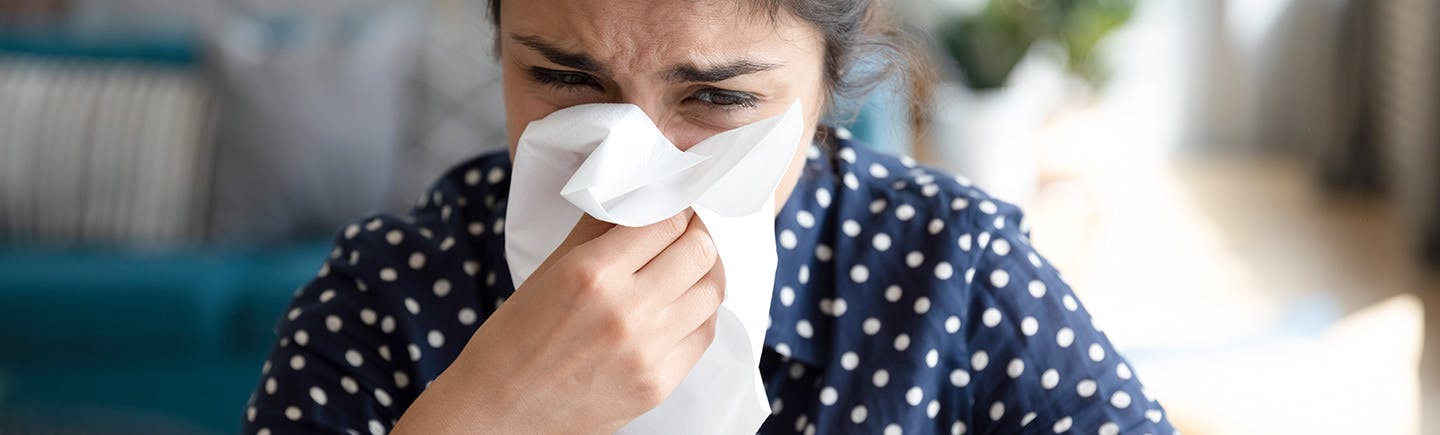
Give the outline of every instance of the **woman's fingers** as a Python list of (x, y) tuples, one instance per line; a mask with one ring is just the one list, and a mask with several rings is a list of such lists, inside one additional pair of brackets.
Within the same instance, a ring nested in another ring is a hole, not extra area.
[(691, 209), (687, 208), (676, 215), (651, 225), (636, 227), (614, 226), (604, 233), (576, 248), (575, 251), (585, 251), (586, 256), (601, 260), (609, 267), (614, 267), (617, 272), (627, 272), (631, 274), (640, 269), (660, 252), (679, 238), (694, 221), (698, 221)]
[(672, 351), (666, 356), (667, 360), (665, 366), (672, 371), (665, 375), (671, 380), (673, 385), (678, 385), (689, 373), (712, 343), (715, 337), (718, 320), (718, 313), (713, 313), (686, 335), (677, 343)]
[(565, 239), (536, 269), (537, 274), (549, 269), (549, 267), (567, 254), (573, 249), (605, 233), (617, 225), (598, 220), (587, 214), (582, 214)]
[(724, 299), (725, 285), (725, 278), (723, 265), (720, 261), (716, 261), (707, 273), (666, 306), (663, 310), (662, 323), (678, 333), (675, 339), (684, 337), (717, 312)]
[(681, 296), (719, 263), (718, 252), (712, 239), (703, 223), (695, 217), (685, 232), (639, 270), (635, 276), (635, 282), (639, 288), (652, 290), (658, 293), (651, 299), (657, 303), (651, 306), (665, 307)]

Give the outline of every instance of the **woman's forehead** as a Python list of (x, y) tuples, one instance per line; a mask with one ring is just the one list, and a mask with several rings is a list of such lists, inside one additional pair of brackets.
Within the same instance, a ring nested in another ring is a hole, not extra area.
[(640, 0), (529, 0), (504, 3), (501, 16), (501, 37), (507, 39), (503, 44), (534, 46), (533, 42), (540, 42), (568, 52), (585, 54), (602, 63), (613, 65), (617, 68), (649, 70), (679, 63), (708, 63), (728, 61), (742, 55), (759, 61), (781, 63), (798, 54), (815, 53), (819, 37), (813, 29), (786, 16), (755, 10), (746, 1)]

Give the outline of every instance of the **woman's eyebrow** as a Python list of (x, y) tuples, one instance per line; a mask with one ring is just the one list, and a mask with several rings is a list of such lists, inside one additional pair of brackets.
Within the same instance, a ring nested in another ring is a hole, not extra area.
[(536, 51), (553, 63), (587, 72), (604, 72), (604, 67), (597, 61), (585, 54), (565, 50), (538, 37), (525, 35), (510, 34), (511, 39)]
[(688, 64), (675, 66), (664, 74), (666, 80), (673, 83), (684, 82), (717, 82), (726, 80), (737, 76), (764, 71), (780, 67), (780, 64), (767, 63), (748, 60), (739, 60), (719, 65), (703, 67)]

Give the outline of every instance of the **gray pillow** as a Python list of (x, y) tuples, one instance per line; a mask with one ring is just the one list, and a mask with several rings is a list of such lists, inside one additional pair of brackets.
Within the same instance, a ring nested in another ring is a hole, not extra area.
[(274, 243), (301, 236), (331, 232), (341, 223), (385, 207), (395, 181), (396, 161), (404, 131), (409, 88), (406, 80), (414, 66), (422, 15), (413, 1), (346, 1), (266, 2), (251, 0), (221, 0), (206, 26), (207, 59), (222, 100), (211, 233), (216, 242)]

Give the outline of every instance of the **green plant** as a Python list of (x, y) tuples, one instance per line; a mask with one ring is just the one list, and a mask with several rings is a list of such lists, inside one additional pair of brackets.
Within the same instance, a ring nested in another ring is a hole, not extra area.
[(943, 49), (956, 64), (964, 82), (970, 87), (978, 90), (999, 88), (1005, 86), (1011, 73), (1033, 45), (1041, 41), (1052, 41), (1064, 48), (1066, 69), (1094, 87), (1102, 87), (1110, 74), (1095, 50), (1108, 34), (1129, 21), (1138, 0), (989, 0), (979, 12), (949, 17), (935, 34)]

